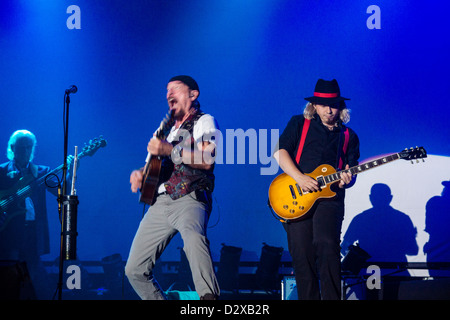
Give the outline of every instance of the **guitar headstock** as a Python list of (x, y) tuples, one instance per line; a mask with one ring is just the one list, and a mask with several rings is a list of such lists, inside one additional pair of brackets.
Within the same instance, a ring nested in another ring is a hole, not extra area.
[(101, 136), (98, 138), (90, 139), (89, 144), (85, 144), (81, 153), (77, 155), (79, 159), (80, 158), (86, 156), (90, 156), (94, 155), (97, 150), (102, 147), (105, 147), (107, 144), (106, 140)]
[(417, 147), (415, 148), (405, 149), (399, 153), (401, 159), (413, 161), (413, 160), (417, 160), (415, 161), (418, 162), (418, 159), (422, 159), (427, 157), (427, 155), (426, 150), (422, 147)]
[(174, 113), (173, 110), (167, 113), (165, 117), (161, 122), (159, 127), (156, 133), (156, 137), (157, 137), (160, 139), (165, 139), (170, 130), (170, 129), (173, 125), (174, 121), (173, 116)]

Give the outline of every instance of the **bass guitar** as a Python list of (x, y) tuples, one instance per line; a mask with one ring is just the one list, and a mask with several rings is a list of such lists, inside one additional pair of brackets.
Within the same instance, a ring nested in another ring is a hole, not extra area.
[(399, 152), (384, 156), (378, 159), (361, 164), (348, 169), (337, 172), (332, 166), (325, 164), (319, 166), (313, 172), (306, 174), (318, 182), (320, 190), (316, 192), (304, 192), (294, 179), (285, 173), (278, 175), (270, 184), (268, 193), (269, 199), (269, 205), (281, 222), (286, 222), (299, 219), (305, 216), (316, 202), (322, 200), (331, 199), (335, 197), (336, 193), (331, 189), (331, 185), (340, 181), (342, 172), (350, 172), (353, 176), (379, 166), (399, 159), (412, 160), (410, 161), (426, 158), (427, 154), (423, 147), (416, 147)]
[[(161, 156), (155, 156), (148, 154), (147, 160), (144, 168), (143, 175), (143, 179), (141, 183), (139, 201), (143, 203), (151, 205), (153, 202), (157, 187), (158, 187), (161, 170), (162, 158)], [(161, 122), (160, 125), (155, 134), (156, 138), (162, 140), (166, 139), (171, 127), (173, 126), (174, 121), (172, 112), (169, 112)]]
[[(48, 173), (46, 175), (36, 179), (34, 176), (30, 175), (20, 178), (18, 182), (12, 187), (6, 190), (0, 191), (0, 232), (5, 228), (12, 218), (20, 214), (24, 214), (24, 211), (17, 211), (15, 205), (19, 202), (30, 196), (35, 188), (44, 184), (49, 177), (59, 174), (63, 169), (63, 164)], [(106, 140), (101, 137), (90, 140), (90, 141), (76, 157), (80, 159), (85, 156), (92, 156), (100, 148), (106, 146)]]

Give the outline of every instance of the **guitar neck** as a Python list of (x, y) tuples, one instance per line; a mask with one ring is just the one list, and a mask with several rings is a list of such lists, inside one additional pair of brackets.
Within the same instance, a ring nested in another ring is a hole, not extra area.
[[(6, 212), (10, 206), (19, 201), (24, 199), (29, 196), (35, 186), (40, 186), (46, 182), (51, 176), (55, 176), (61, 172), (64, 168), (64, 163), (54, 169), (48, 173), (36, 179), (33, 178), (26, 182), (27, 184), (18, 189), (15, 188), (6, 192), (1, 196), (0, 203), (0, 208), (1, 212)], [(78, 160), (86, 156), (92, 156), (100, 147), (105, 147), (107, 143), (105, 139), (104, 140), (101, 135), (100, 138), (96, 138), (90, 141), (89, 144), (84, 147), (82, 152), (77, 155)]]
[[(47, 181), (47, 177), (53, 174), (55, 175), (61, 171), (64, 165), (60, 165), (60, 166), (54, 169), (47, 174), (37, 179), (36, 179), (28, 180), (28, 184), (8, 194), (9, 193), (3, 194), (0, 203), (0, 213), (6, 212), (9, 210), (10, 206), (17, 202), (29, 197), (32, 191), (35, 186), (40, 186)], [(34, 184), (33, 181), (34, 180)]]
[(341, 180), (341, 172), (349, 172), (353, 175), (355, 175), (380, 166), (387, 163), (397, 160), (401, 158), (399, 153), (393, 153), (395, 154), (388, 155), (381, 158), (364, 163), (353, 167), (346, 170), (344, 170), (325, 176), (324, 175), (324, 179), (327, 184), (331, 184), (337, 181)]
[(45, 182), (50, 175), (56, 175), (60, 173), (63, 169), (63, 165), (60, 165), (45, 175), (41, 177), (36, 180), (36, 184), (40, 186), (41, 185)]
[[(56, 175), (60, 173), (63, 169), (64, 168), (64, 164), (61, 164), (61, 165), (57, 167), (51, 171), (47, 174), (41, 177), (36, 180), (37, 185), (42, 185), (47, 179), (50, 175)], [(77, 157), (78, 160), (86, 156), (86, 152), (82, 152), (78, 154)]]
[[(173, 116), (173, 111), (168, 112), (165, 117), (161, 122), (160, 125), (156, 131), (155, 134), (156, 137), (161, 140), (165, 140), (167, 137), (171, 127), (172, 127), (174, 121)], [(146, 172), (152, 156), (149, 152), (146, 158), (146, 164), (144, 168), (144, 172)]]

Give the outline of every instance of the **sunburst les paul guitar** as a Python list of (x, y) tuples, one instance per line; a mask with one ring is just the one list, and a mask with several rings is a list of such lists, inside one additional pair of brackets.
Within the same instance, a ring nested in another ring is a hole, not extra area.
[[(154, 156), (149, 153), (143, 172), (143, 179), (141, 183), (139, 201), (143, 203), (151, 205), (153, 202), (157, 187), (158, 187), (161, 170), (162, 160), (162, 156)], [(155, 134), (157, 138), (162, 140), (166, 138), (173, 124), (173, 113), (169, 112), (161, 122), (160, 125)]]
[[(56, 175), (62, 172), (64, 164), (62, 164), (45, 175), (36, 179), (34, 176), (30, 175), (23, 177), (13, 186), (9, 189), (0, 191), (0, 233), (14, 217), (26, 213), (22, 210), (17, 210), (17, 203), (30, 196), (35, 188), (44, 184), (52, 175)], [(86, 144), (81, 152), (77, 156), (78, 160), (86, 156), (92, 156), (100, 148), (106, 146), (107, 142), (101, 137), (90, 140), (89, 144)]]
[(304, 192), (296, 182), (295, 180), (285, 173), (278, 175), (270, 184), (268, 193), (269, 199), (269, 205), (280, 220), (285, 222), (299, 219), (305, 216), (312, 207), (317, 201), (335, 198), (336, 194), (331, 188), (332, 185), (340, 181), (342, 172), (350, 172), (352, 176), (380, 166), (387, 163), (400, 159), (415, 161), (428, 157), (424, 147), (416, 147), (381, 157), (345, 170), (338, 172), (331, 166), (326, 164), (319, 166), (312, 172), (307, 175), (316, 180), (319, 184), (320, 190), (315, 192)]

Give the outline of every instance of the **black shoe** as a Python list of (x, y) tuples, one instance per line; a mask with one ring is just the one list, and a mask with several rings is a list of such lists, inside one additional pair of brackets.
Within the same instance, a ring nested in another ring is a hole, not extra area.
[(209, 293), (206, 294), (199, 299), (201, 300), (217, 300), (218, 297), (213, 294)]

